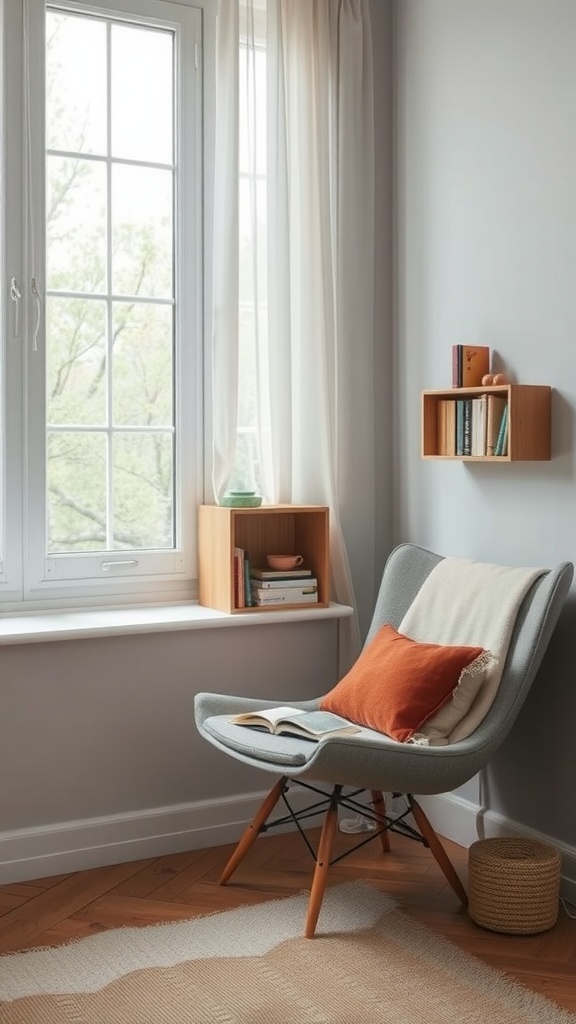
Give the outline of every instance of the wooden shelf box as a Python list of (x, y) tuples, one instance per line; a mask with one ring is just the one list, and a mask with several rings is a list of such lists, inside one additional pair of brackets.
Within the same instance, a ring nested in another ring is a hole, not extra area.
[[(329, 533), (329, 509), (323, 506), (285, 505), (263, 505), (257, 508), (237, 508), (203, 505), (199, 509), (199, 601), (201, 605), (230, 613), (247, 613), (284, 610), (289, 608), (312, 609), (328, 606), (330, 598)], [(234, 547), (242, 547), (249, 557), (251, 568), (267, 568), (266, 554), (298, 554), (303, 556), (303, 566), (311, 570), (318, 583), (318, 602), (313, 604), (287, 604), (239, 608), (234, 605)]]
[[(422, 392), (422, 458), (427, 459), (448, 459), (471, 462), (505, 463), (515, 461), (533, 461), (551, 460), (551, 390), (550, 386), (510, 384), (506, 385), (468, 388), (451, 388), (443, 390), (426, 391)], [(458, 400), (464, 398), (473, 398), (490, 394), (503, 396), (508, 404), (508, 453), (502, 456), (486, 455), (447, 455), (438, 453), (438, 402), (444, 399)]]

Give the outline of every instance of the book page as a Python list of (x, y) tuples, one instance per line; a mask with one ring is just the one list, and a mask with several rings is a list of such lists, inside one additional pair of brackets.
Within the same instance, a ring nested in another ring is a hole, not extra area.
[(252, 720), (263, 719), (273, 725), (277, 723), (278, 721), (287, 717), (289, 718), (307, 713), (299, 709), (288, 706), (268, 709), (256, 710), (233, 716), (232, 721), (238, 723), (245, 721)]

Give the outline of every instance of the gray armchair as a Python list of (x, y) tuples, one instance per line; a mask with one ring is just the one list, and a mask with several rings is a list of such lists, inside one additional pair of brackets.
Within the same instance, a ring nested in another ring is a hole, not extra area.
[[(271, 826), (292, 821), (300, 830), (315, 860), (305, 931), (307, 938), (314, 935), (326, 884), (340, 806), (365, 816), (376, 825), (372, 838), (379, 838), (383, 852), (389, 851), (389, 833), (398, 832), (427, 845), (461, 902), (467, 903), (466, 892), (441, 843), (414, 794), (439, 794), (457, 789), (486, 765), (508, 735), (532, 684), (571, 585), (574, 566), (567, 561), (542, 574), (529, 589), (518, 610), (497, 695), (485, 718), (469, 737), (446, 746), (424, 746), (399, 743), (374, 730), (362, 730), (361, 735), (332, 737), (318, 743), (286, 736), (280, 737), (230, 724), (229, 716), (242, 712), (281, 705), (287, 701), (263, 701), (201, 692), (195, 699), (196, 724), (201, 736), (228, 756), (277, 776), (275, 783), (236, 847), (219, 881), (225, 885), (260, 833)], [(428, 575), (443, 557), (409, 543), (394, 549), (385, 566), (367, 644), (384, 622), (398, 627)], [(318, 850), (314, 851), (300, 823), (326, 809)], [(310, 791), (312, 810), (293, 810), (288, 796), (291, 782)], [(405, 812), (388, 813), (383, 795), (386, 791), (405, 796)], [(287, 814), (267, 822), (279, 800), (284, 804)], [(292, 705), (310, 710), (317, 707), (322, 697)], [(371, 794), (371, 805), (358, 799), (365, 790)]]

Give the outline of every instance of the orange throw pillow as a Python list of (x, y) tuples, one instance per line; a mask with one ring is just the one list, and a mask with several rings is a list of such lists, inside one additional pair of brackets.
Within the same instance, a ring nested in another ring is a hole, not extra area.
[(320, 707), (344, 717), (355, 723), (381, 732), (401, 742), (407, 741), (450, 697), (460, 678), (461, 673), (484, 653), (482, 647), (450, 646), (417, 642), (397, 632), (393, 625), (383, 625), (371, 642), (360, 655), (353, 667), (321, 701)]

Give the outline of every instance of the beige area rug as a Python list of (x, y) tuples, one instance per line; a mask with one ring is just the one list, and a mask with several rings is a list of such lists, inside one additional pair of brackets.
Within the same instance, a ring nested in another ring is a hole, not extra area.
[(0, 956), (0, 1024), (380, 1024), (547, 1024), (576, 1024), (576, 1017), (516, 984), (397, 911), (392, 900), (362, 882), (329, 889), (326, 895), (315, 940), (302, 938), (307, 894), (179, 923), (108, 931), (61, 947)]

